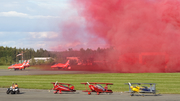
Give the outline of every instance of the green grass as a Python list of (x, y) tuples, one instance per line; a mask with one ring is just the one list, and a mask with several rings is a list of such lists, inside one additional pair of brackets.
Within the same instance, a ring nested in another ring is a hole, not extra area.
[(9, 66), (5, 65), (0, 65), (0, 69), (8, 69)]
[(135, 83), (156, 83), (157, 85), (156, 87), (159, 92), (160, 93), (179, 94), (180, 94), (180, 73), (106, 73), (102, 74), (71, 74), (51, 75), (37, 75), (17, 76), (0, 76), (0, 87), (1, 87), (5, 88), (10, 86), (13, 83), (11, 82), (18, 83), (20, 88), (37, 89), (51, 89), (52, 87), (51, 81), (52, 82), (58, 81), (64, 83), (69, 83), (74, 85), (76, 90), (85, 90), (85, 86), (79, 83), (84, 82), (102, 82), (113, 83), (115, 84), (111, 86), (111, 89), (116, 92), (127, 91), (128, 91), (128, 85), (123, 84), (126, 83), (130, 82)]

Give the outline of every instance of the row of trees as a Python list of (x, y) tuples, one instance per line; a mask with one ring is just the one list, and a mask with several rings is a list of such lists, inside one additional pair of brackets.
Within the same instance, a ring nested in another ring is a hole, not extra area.
[[(22, 61), (22, 56), (18, 56), (17, 58), (17, 54), (21, 54), (23, 51), (23, 60), (27, 60), (32, 59), (32, 61), (31, 61), (33, 65), (40, 64), (51, 64), (60, 62), (61, 63), (65, 63), (68, 56), (69, 57), (78, 57), (80, 61), (84, 64), (88, 63), (93, 63), (93, 61), (99, 60), (103, 61), (102, 60), (106, 59), (107, 56), (109, 52), (113, 50), (113, 48), (109, 48), (105, 49), (98, 48), (97, 50), (93, 50), (88, 48), (86, 49), (81, 48), (80, 50), (74, 50), (71, 48), (67, 49), (69, 50), (58, 52), (52, 51), (48, 51), (41, 48), (35, 51), (33, 48), (19, 48), (13, 47), (15, 48), (10, 47), (6, 47), (0, 46), (0, 65), (8, 65), (19, 62), (21, 59)], [(34, 57), (51, 57), (53, 58), (49, 61), (36, 61), (35, 62)], [(70, 61), (70, 63), (75, 64), (77, 64), (78, 61)]]
[[(109, 58), (108, 58), (111, 52), (114, 51), (113, 47), (109, 48), (97, 48), (97, 50), (93, 50), (88, 48), (86, 49), (81, 48), (80, 50), (74, 50), (71, 48), (68, 49), (68, 50), (60, 52), (54, 52), (55, 55), (56, 53), (56, 62), (65, 62), (66, 57), (79, 57), (79, 61), (83, 64), (93, 64), (95, 60), (96, 61), (108, 61)], [(73, 62), (72, 62), (74, 64), (78, 64)]]
[(25, 48), (27, 49), (23, 48), (24, 49), (13, 47), (15, 48), (10, 47), (6, 47), (0, 46), (0, 65), (8, 65), (19, 62), (19, 60), (22, 60), (22, 56), (19, 56), (17, 57), (18, 54), (22, 54), (23, 51), (23, 60), (27, 60), (32, 58), (35, 57), (55, 57), (51, 54), (52, 53), (48, 51), (41, 48), (35, 51), (34, 49), (30, 48), (31, 49)]

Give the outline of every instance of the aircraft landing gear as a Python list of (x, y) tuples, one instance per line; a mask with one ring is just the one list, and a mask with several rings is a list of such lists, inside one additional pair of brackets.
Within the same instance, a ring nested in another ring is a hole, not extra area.
[(130, 93), (130, 96), (134, 96), (133, 92), (131, 95)]
[(54, 94), (57, 94), (57, 91), (54, 91)]
[(59, 90), (59, 94), (62, 94), (61, 90), (60, 92)]

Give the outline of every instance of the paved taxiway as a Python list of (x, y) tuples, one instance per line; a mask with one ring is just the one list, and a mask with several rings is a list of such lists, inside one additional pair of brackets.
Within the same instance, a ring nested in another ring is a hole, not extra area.
[(0, 69), (0, 76), (16, 75), (42, 75), (57, 74), (79, 74), (94, 73), (98, 73), (100, 72), (86, 71), (74, 71), (62, 70), (64, 71), (58, 70), (45, 70), (33, 69), (19, 70), (13, 71), (15, 70)]
[(66, 93), (66, 92), (63, 94), (53, 94), (53, 93), (52, 89), (49, 93), (49, 90), (38, 90), (30, 89), (32, 90), (26, 89), (20, 89), (21, 93), (19, 94), (6, 94), (6, 89), (4, 88), (0, 88), (0, 101), (179, 101), (180, 97), (180, 95), (176, 94), (164, 94), (157, 96), (152, 96), (152, 95), (141, 97), (143, 96), (136, 96), (130, 97), (128, 93), (114, 93), (110, 95), (104, 93), (99, 95), (96, 95), (96, 93), (92, 93), (92, 95), (88, 95), (86, 91), (86, 93), (81, 91), (77, 91), (76, 93)]

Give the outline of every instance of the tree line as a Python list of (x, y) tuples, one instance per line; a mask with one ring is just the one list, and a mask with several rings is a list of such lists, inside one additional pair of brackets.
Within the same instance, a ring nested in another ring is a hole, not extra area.
[(56, 63), (60, 62), (61, 63), (65, 63), (67, 61), (67, 57), (78, 57), (79, 61), (71, 60), (70, 59), (70, 64), (77, 64), (78, 62), (83, 64), (85, 65), (92, 64), (90, 65), (94, 64), (94, 61), (109, 61), (108, 58), (111, 52), (114, 51), (113, 47), (107, 48), (102, 48), (98, 47), (97, 50), (89, 49), (91, 48), (83, 49), (85, 48), (80, 48), (80, 50), (74, 50), (71, 48), (67, 49), (69, 50), (58, 52), (53, 52), (53, 53), (55, 56), (55, 61)]
[[(93, 61), (100, 60), (102, 61), (105, 60), (109, 52), (113, 50), (113, 48), (97, 48), (97, 50), (93, 50), (88, 48), (86, 49), (81, 48), (80, 50), (74, 50), (71, 48), (70, 48), (67, 50), (59, 52), (60, 51), (48, 51), (42, 48), (35, 50), (32, 48), (26, 48), (6, 47), (0, 46), (0, 65), (10, 65), (16, 63), (17, 63), (22, 60), (22, 56), (17, 56), (17, 55), (22, 53), (23, 51), (23, 60), (27, 60), (32, 59), (32, 63), (33, 65), (40, 64), (48, 64), (61, 63), (65, 63), (67, 61), (67, 57), (78, 57), (80, 62), (84, 64), (90, 63), (93, 64)], [(53, 58), (46, 62), (41, 60), (42, 61), (36, 61), (35, 62), (34, 57), (49, 57)], [(75, 61), (71, 60), (70, 63), (73, 64), (77, 64), (78, 62), (79, 61)]]
[(15, 48), (9, 47), (5, 46), (7, 47), (0, 46), (0, 65), (8, 65), (12, 64), (17, 63), (21, 60), (22, 60), (22, 56), (17, 56), (18, 54), (22, 54), (23, 51), (23, 60), (28, 60), (35, 57), (52, 57), (53, 55), (48, 51), (41, 48), (36, 50), (36, 51), (32, 48), (19, 48), (13, 47)]

